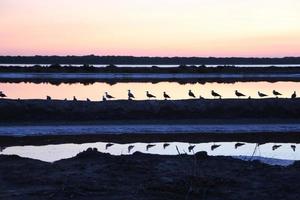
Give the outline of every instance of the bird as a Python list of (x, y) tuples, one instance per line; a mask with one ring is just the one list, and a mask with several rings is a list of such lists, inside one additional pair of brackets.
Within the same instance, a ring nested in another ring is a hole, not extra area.
[(200, 99), (206, 99), (200, 95), (199, 98)]
[(215, 144), (211, 146), (211, 149), (212, 151), (217, 148), (221, 146), (222, 145), (217, 145)]
[(264, 97), (269, 96), (265, 94), (258, 91), (258, 96), (260, 97)]
[(164, 143), (163, 146), (164, 149), (170, 145), (169, 143)]
[(235, 94), (238, 98), (241, 97), (245, 97), (245, 95), (236, 90), (235, 89)]
[(0, 93), (0, 98), (2, 98), (7, 97), (1, 90)]
[(47, 95), (46, 100), (50, 101), (52, 99), (50, 98), (52, 97), (48, 96)]
[(74, 95), (73, 97), (73, 101), (77, 101), (76, 97)]
[(213, 89), (211, 92), (211, 95), (214, 97), (219, 97), (221, 99), (222, 96), (214, 91)]
[(278, 97), (278, 96), (282, 95), (282, 94), (275, 90), (272, 91), (274, 92), (272, 92), (274, 96)]
[(146, 91), (146, 95), (149, 99), (154, 98), (155, 98), (157, 97), (149, 93), (149, 91)]
[(102, 101), (106, 101), (107, 100), (105, 96), (103, 96), (102, 99)]
[(190, 145), (188, 148), (189, 153), (190, 152), (194, 149), (195, 145)]
[(132, 94), (130, 90), (128, 90), (128, 99), (131, 100), (133, 98), (135, 98), (133, 94)]
[(195, 95), (194, 94), (190, 89), (188, 95), (191, 97), (195, 98)]
[(105, 93), (105, 97), (108, 99), (113, 99), (114, 97), (110, 95), (106, 92)]
[(296, 98), (297, 94), (296, 96), (296, 91), (294, 91), (294, 92), (291, 96), (292, 99)]
[(272, 148), (273, 151), (277, 149), (283, 145), (273, 145)]
[(106, 150), (110, 147), (114, 145), (113, 143), (107, 143), (105, 147)]
[(245, 145), (245, 143), (243, 143), (237, 142), (235, 145), (235, 149), (236, 149), (241, 146)]
[(292, 150), (295, 152), (296, 150), (296, 145), (291, 145)]
[(90, 102), (90, 100), (91, 99), (87, 98), (87, 102)]
[(168, 99), (171, 97), (165, 92), (163, 92), (163, 95), (166, 101)]
[(134, 145), (129, 145), (128, 148), (128, 153), (130, 153), (130, 152), (134, 147)]
[(146, 151), (147, 151), (151, 148), (157, 145), (153, 144), (148, 144), (146, 147)]

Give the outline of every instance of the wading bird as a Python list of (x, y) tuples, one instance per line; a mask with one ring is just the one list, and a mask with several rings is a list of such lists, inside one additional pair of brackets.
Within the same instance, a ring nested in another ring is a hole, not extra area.
[(132, 94), (130, 90), (128, 90), (128, 100), (132, 100), (132, 98), (135, 98), (133, 94)]
[(166, 100), (170, 98), (170, 96), (165, 92), (163, 92), (163, 96), (165, 99)]
[(0, 93), (0, 98), (2, 98), (7, 97), (1, 90)]
[(105, 147), (106, 150), (110, 147), (114, 145), (113, 143), (107, 143)]
[(114, 97), (110, 95), (106, 92), (105, 93), (105, 97), (108, 99), (113, 99)]
[(130, 153), (130, 152), (134, 147), (134, 145), (129, 145), (128, 148), (128, 153)]
[(46, 100), (50, 101), (52, 99), (50, 98), (52, 97), (48, 96), (47, 95)]
[(77, 99), (74, 95), (73, 97), (73, 101), (77, 101)]
[(258, 96), (260, 97), (264, 97), (269, 96), (265, 94), (258, 91)]
[(237, 142), (235, 145), (235, 149), (237, 149), (237, 148), (242, 146), (246, 144), (244, 143)]
[(200, 99), (206, 99), (200, 95), (199, 98)]
[(235, 89), (235, 94), (238, 98), (242, 97), (245, 97), (245, 95), (236, 90)]
[(91, 99), (87, 98), (87, 102), (90, 102), (90, 100)]
[(296, 96), (296, 91), (294, 91), (294, 92), (291, 96), (292, 99), (296, 98), (297, 94)]
[(189, 153), (190, 152), (194, 149), (195, 145), (190, 145), (188, 148)]
[(102, 99), (102, 101), (106, 101), (107, 100), (105, 96), (103, 96)]
[(170, 145), (169, 143), (164, 143), (163, 146), (164, 149)]
[(217, 93), (213, 90), (212, 89), (211, 94), (213, 97), (219, 97), (221, 100), (222, 96), (221, 95)]
[(291, 145), (292, 150), (295, 152), (296, 150), (296, 145)]
[(283, 145), (273, 145), (272, 148), (273, 151), (277, 149)]
[(280, 97), (282, 94), (275, 90), (272, 91), (274, 92), (272, 92), (275, 97), (276, 95), (277, 99), (279, 95)]
[(211, 146), (211, 151), (212, 151), (221, 146), (222, 145), (217, 145), (215, 144)]
[(149, 93), (149, 91), (146, 91), (146, 95), (149, 99), (154, 98), (155, 98), (157, 97)]
[(190, 89), (188, 95), (191, 97), (195, 98), (195, 95), (194, 94)]
[(153, 144), (148, 144), (146, 147), (146, 151), (147, 151), (151, 148), (157, 145)]

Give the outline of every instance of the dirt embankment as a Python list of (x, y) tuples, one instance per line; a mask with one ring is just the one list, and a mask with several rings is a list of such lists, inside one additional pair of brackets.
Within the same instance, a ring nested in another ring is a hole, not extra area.
[(286, 168), (282, 167), (270, 166), (256, 162), (248, 162), (222, 157), (207, 157), (203, 152), (192, 156), (164, 156), (136, 154), (129, 156), (116, 157), (94, 151), (90, 151), (80, 154), (74, 158), (59, 161), (51, 164), (15, 156), (0, 156), (0, 199), (7, 199), (100, 199), (206, 199), (255, 199), (259, 200), (274, 199), (299, 199), (300, 175), (299, 171), (300, 167), (298, 162)]
[(300, 99), (280, 99), (273, 98), (269, 99), (218, 99), (210, 100), (206, 99), (190, 100), (169, 100), (133, 101), (121, 100), (101, 102), (72, 101), (54, 100), (14, 100), (0, 99), (0, 123), (29, 122), (78, 122), (97, 121), (120, 120), (193, 120), (197, 119), (202, 120), (210, 119), (213, 120), (219, 119), (224, 120), (244, 119), (269, 120), (296, 120), (300, 119)]

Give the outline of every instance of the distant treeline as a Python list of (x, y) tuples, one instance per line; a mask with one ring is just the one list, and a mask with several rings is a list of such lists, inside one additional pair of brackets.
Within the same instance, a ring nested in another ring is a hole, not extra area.
[(294, 57), (272, 58), (259, 58), (227, 57), (223, 58), (209, 57), (145, 57), (123, 56), (102, 56), (88, 55), (86, 56), (0, 56), (0, 63), (15, 64), (117, 64), (142, 64), (157, 65), (161, 64), (178, 65), (210, 65), (208, 64), (217, 65), (228, 65), (251, 64), (268, 64), (272, 65), (279, 64), (300, 64), (300, 57)]

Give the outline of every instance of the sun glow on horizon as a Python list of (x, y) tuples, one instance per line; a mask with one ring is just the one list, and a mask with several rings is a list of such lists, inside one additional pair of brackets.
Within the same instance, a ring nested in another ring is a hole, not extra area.
[(242, 56), (249, 57), (253, 56), (262, 57), (266, 56), (271, 57), (300, 56), (300, 0), (228, 0), (224, 1), (216, 0), (136, 0), (113, 0), (107, 1), (89, 0), (85, 1), (77, 0), (1, 0), (0, 5), (0, 55), (86, 55), (90, 54), (101, 55), (167, 56)]

